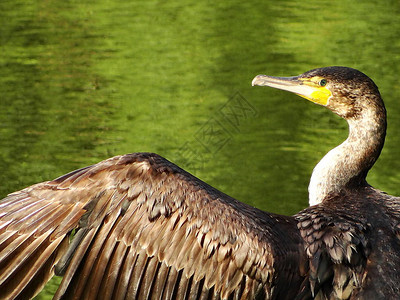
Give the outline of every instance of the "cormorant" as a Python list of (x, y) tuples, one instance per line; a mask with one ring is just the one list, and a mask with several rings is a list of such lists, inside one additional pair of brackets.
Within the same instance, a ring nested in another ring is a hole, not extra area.
[(349, 124), (349, 137), (339, 146), (329, 152), (314, 169), (309, 188), (311, 206), (293, 216), (285, 216), (264, 212), (240, 202), (213, 188), (160, 156), (150, 153), (139, 153), (117, 156), (62, 176), (54, 180), (37, 184), (11, 194), (0, 201), (0, 299), (21, 299), (32, 298), (54, 274), (64, 275), (54, 299), (312, 299), (396, 299), (400, 294), (400, 199), (371, 188), (365, 180), (367, 173), (378, 157), (383, 146), (386, 127), (385, 109), (377, 87), (367, 76), (356, 70), (343, 67), (329, 67), (312, 70), (296, 77), (282, 78), (259, 75), (253, 81), (253, 85), (265, 85), (290, 91), (326, 107), (347, 120)]

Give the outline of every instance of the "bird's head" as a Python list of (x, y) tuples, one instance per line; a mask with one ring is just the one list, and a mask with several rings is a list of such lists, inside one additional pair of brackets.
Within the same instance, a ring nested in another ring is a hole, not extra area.
[(329, 67), (314, 69), (297, 76), (291, 77), (276, 77), (264, 75), (258, 75), (252, 80), (252, 85), (263, 86), (267, 86), (292, 92), (313, 102), (322, 105), (326, 107), (341, 117), (347, 119), (359, 116), (366, 107), (370, 108), (373, 107), (381, 106), (381, 100), (378, 89), (372, 80), (360, 71), (351, 68), (334, 66)]

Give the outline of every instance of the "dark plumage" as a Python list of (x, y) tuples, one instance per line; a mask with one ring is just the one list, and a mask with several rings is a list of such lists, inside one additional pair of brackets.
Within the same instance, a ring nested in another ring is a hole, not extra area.
[[(78, 170), (49, 182), (41, 183), (10, 195), (0, 203), (1, 244), (0, 251), (0, 297), (9, 299), (21, 293), (23, 297), (34, 296), (35, 286), (43, 283), (42, 274), (28, 274), (12, 268), (19, 267), (34, 271), (42, 264), (48, 267), (42, 271), (52, 273), (53, 265), (58, 272), (65, 272), (63, 280), (55, 298), (102, 299), (156, 298), (163, 299), (183, 299), (189, 296), (211, 298), (218, 295), (222, 298), (230, 297), (246, 299), (259, 295), (262, 299), (271, 293), (271, 287), (283, 278), (275, 278), (276, 270), (285, 275), (285, 283), (274, 292), (280, 298), (287, 293), (286, 286), (292, 282), (297, 287), (286, 296), (293, 298), (297, 291), (300, 279), (305, 274), (300, 274), (300, 263), (306, 261), (303, 252), (299, 252), (301, 237), (296, 231), (296, 221), (292, 218), (263, 212), (242, 203), (216, 190), (158, 155), (149, 153), (138, 153), (111, 158), (96, 165)], [(79, 228), (74, 240), (67, 252), (69, 235), (74, 228)], [(27, 259), (18, 267), (17, 254)], [(273, 245), (283, 241), (285, 246), (279, 249)], [(37, 242), (36, 251), (26, 246)], [(286, 235), (287, 231), (296, 234)]]
[[(372, 188), (365, 180), (366, 174), (378, 157), (383, 145), (386, 126), (385, 109), (377, 88), (369, 78), (358, 71), (340, 66), (313, 70), (293, 78), (278, 78), (260, 75), (253, 80), (254, 85), (266, 85), (291, 91), (327, 107), (348, 121), (350, 129), (349, 139), (326, 155), (315, 168), (310, 184), (310, 203), (316, 204), (291, 217), (263, 212), (240, 202), (215, 189), (156, 154), (138, 153), (114, 157), (92, 166), (77, 170), (51, 181), (37, 184), (12, 194), (0, 201), (0, 299), (24, 299), (33, 297), (54, 274), (63, 275), (63, 280), (54, 299), (309, 299), (316, 297), (323, 299), (395, 299), (400, 293), (400, 200)], [(72, 242), (69, 237), (75, 232)]]

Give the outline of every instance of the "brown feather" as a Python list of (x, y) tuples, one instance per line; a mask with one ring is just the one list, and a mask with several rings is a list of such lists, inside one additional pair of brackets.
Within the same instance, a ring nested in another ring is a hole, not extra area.
[[(275, 223), (276, 218), (283, 218), (293, 232), (293, 237), (285, 238), (287, 247), (295, 254), (301, 242), (294, 219), (263, 213), (239, 202), (217, 191), (159, 156), (152, 154), (133, 154), (111, 158), (96, 165), (75, 171), (51, 181), (36, 185), (11, 195), (0, 203), (0, 278), (4, 278), (0, 286), (5, 295), (34, 295), (55, 271), (65, 275), (54, 299), (95, 299), (101, 296), (105, 299), (149, 299), (153, 297), (158, 299), (213, 298), (245, 297), (256, 294), (259, 289), (266, 289), (263, 293), (269, 293), (272, 286), (275, 260), (285, 262), (285, 251), (275, 256), (272, 242), (283, 238), (281, 234), (263, 229)], [(17, 284), (13, 284), (7, 279), (21, 269), (32, 270)], [(297, 274), (305, 267), (294, 264), (289, 269)], [(68, 235), (74, 229), (78, 230), (68, 248)], [(37, 264), (29, 262), (40, 248)], [(300, 286), (301, 282), (292, 281), (293, 286)], [(17, 250), (26, 244), (25, 251)], [(22, 237), (15, 235), (18, 229)], [(47, 265), (41, 270), (39, 264)]]

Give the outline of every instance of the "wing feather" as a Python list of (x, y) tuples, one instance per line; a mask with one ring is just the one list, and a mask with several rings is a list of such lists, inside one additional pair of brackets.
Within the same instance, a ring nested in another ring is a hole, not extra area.
[(105, 274), (108, 274), (101, 283), (99, 291), (99, 294), (104, 296), (105, 299), (112, 298), (112, 294), (115, 289), (117, 282), (118, 277), (119, 279), (122, 266), (127, 250), (127, 246), (122, 243), (117, 241), (114, 246), (113, 251), (110, 258), (110, 263), (107, 264), (107, 268)]
[[(71, 172), (52, 181), (41, 183), (12, 194), (0, 202), (0, 293), (11, 298), (33, 296), (55, 272), (65, 275), (54, 299), (178, 299), (194, 298), (201, 299), (246, 299), (257, 296), (268, 298), (274, 290), (287, 289), (287, 285), (300, 286), (303, 276), (305, 254), (300, 251), (302, 241), (293, 218), (265, 213), (241, 203), (218, 191), (157, 155), (145, 153), (114, 157), (95, 165)], [(278, 272), (288, 272), (293, 280), (280, 287), (275, 287)], [(76, 231), (74, 239), (70, 243), (69, 236), (72, 231)], [(21, 269), (30, 270), (21, 276)]]
[(129, 298), (127, 294), (127, 292), (129, 288), (129, 284), (132, 272), (133, 272), (135, 264), (137, 258), (137, 254), (135, 253), (134, 252), (132, 247), (128, 247), (126, 251), (119, 276), (117, 281), (117, 285), (114, 291), (115, 300), (116, 299), (125, 299)]

